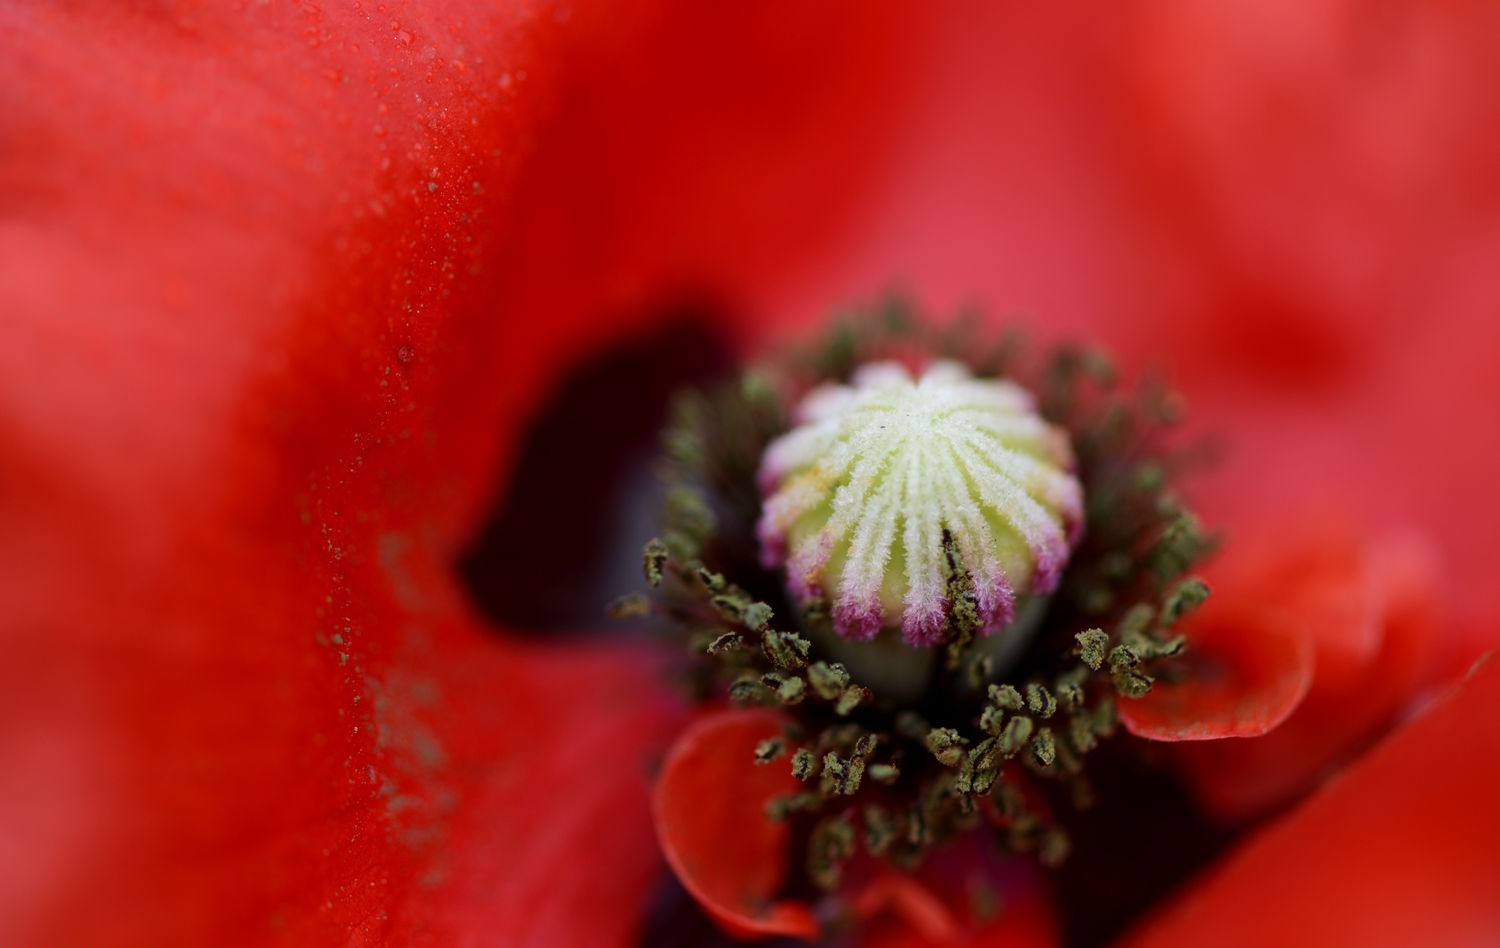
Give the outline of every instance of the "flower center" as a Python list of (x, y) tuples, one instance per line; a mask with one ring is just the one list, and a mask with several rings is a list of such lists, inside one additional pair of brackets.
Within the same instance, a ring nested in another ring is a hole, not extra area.
[[(1187, 572), (1207, 548), (1195, 522), (1168, 492), (1172, 464), (1158, 437), (1175, 410), (1160, 390), (1120, 391), (1103, 359), (1073, 350), (1059, 351), (1029, 372), (1011, 345), (989, 350), (973, 334), (902, 327), (839, 333), (813, 360), (794, 360), (707, 395), (685, 396), (666, 435), (664, 533), (645, 549), (651, 596), (622, 599), (619, 611), (657, 613), (689, 644), (694, 694), (783, 710), (785, 726), (759, 744), (757, 764), (790, 768), (804, 789), (771, 802), (768, 812), (798, 829), (802, 883), (825, 890), (837, 886), (848, 861), (861, 851), (908, 868), (959, 833), (990, 832), (1006, 847), (1056, 865), (1069, 850), (1068, 815), (1092, 805), (1089, 754), (1116, 731), (1116, 702), (1142, 697), (1158, 677), (1181, 675), (1174, 624), (1208, 594)], [(948, 356), (970, 355), (968, 367)]]
[(833, 627), (842, 636), (868, 640), (897, 618), (907, 644), (930, 647), (961, 635), (988, 635), (1012, 623), (1017, 596), (1054, 590), (1082, 524), (1082, 488), (1070, 472), (1072, 453), (1065, 435), (1035, 413), (1033, 397), (1012, 382), (975, 379), (957, 362), (938, 361), (916, 379), (898, 362), (881, 362), (858, 369), (851, 385), (827, 385), (808, 394), (797, 410), (802, 424), (768, 445), (760, 470), (761, 488), (768, 493), (758, 528), (765, 567), (786, 567), (790, 592), (803, 608), (824, 608), (831, 597)]

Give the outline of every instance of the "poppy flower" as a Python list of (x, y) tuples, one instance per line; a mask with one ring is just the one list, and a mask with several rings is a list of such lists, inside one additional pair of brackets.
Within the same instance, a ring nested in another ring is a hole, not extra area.
[[(95, 7), (27, 2), (0, 8), (0, 267), (6, 292), (0, 379), (0, 593), (5, 619), (0, 940), (16, 944), (635, 944), (665, 873), (648, 788), (671, 741), (696, 725), (661, 678), (662, 655), (629, 639), (550, 640), (495, 627), (478, 614), (452, 566), (521, 464), (522, 430), (577, 361), (662, 324), (681, 293), (711, 294), (748, 317), (714, 324), (739, 354), (900, 280), (939, 309), (973, 296), (1043, 316), (1042, 336), (1097, 336), (1133, 366), (1161, 363), (1197, 403), (1200, 423), (1239, 446), (1196, 499), (1230, 531), (1336, 501), (1357, 525), (1269, 538), (1286, 559), (1224, 561), (1225, 583), (1264, 603), (1295, 580), (1306, 615), (1331, 619), (1299, 651), (1283, 732), (1173, 752), (1185, 780), (1228, 816), (1286, 806), (1135, 930), (1139, 944), (1265, 939), (1288, 924), (1328, 942), (1474, 942), (1496, 931), (1494, 785), (1500, 688), (1492, 662), (1418, 708), (1423, 687), (1454, 680), (1494, 640), (1490, 484), (1500, 462), (1465, 406), (1487, 404), (1497, 338), (1486, 308), (1495, 204), (1486, 13), (1425, 3), (1372, 17), (1341, 4), (977, 11), (970, 15), (768, 6), (746, 13), (657, 4), (440, 3)], [(952, 935), (920, 892), (891, 882), (870, 897), (895, 922), (866, 936), (896, 946)], [(1030, 869), (1013, 871), (1014, 911), (971, 944), (1052, 935), (1068, 907), (1048, 906)], [(613, 424), (607, 392), (569, 465), (586, 488), (591, 444)], [(1235, 608), (1200, 631), (1278, 626), (1277, 609)], [(591, 557), (602, 539), (585, 527), (560, 549)]]

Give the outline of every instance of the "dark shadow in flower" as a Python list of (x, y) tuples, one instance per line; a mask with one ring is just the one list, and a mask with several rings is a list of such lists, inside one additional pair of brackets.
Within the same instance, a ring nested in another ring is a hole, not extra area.
[(654, 534), (659, 496), (651, 468), (673, 392), (721, 376), (730, 365), (729, 345), (709, 327), (726, 323), (715, 307), (699, 302), (673, 304), (645, 323), (654, 329), (594, 354), (559, 379), (549, 400), (537, 413), (522, 440), (518, 463), (493, 506), (494, 511), (458, 564), (458, 572), (481, 612), (508, 632), (596, 629), (607, 623), (603, 608), (609, 601), (640, 586), (640, 547)]
[(1148, 909), (1219, 857), (1242, 829), (1217, 825), (1201, 814), (1187, 792), (1145, 742), (1126, 737), (1105, 747), (1093, 775), (1099, 803), (1085, 812), (1072, 814), (1068, 825), (1076, 846), (1072, 856), (1051, 875), (1052, 897), (1063, 926), (1063, 944), (1072, 948), (1097, 948), (1112, 942)]
[[(746, 940), (728, 935), (705, 913), (699, 904), (672, 874), (664, 873), (657, 891), (649, 906), (646, 920), (636, 944), (641, 948), (795, 948), (808, 945), (804, 941), (787, 938), (771, 938)], [(823, 948), (845, 948), (846, 938), (819, 942)]]

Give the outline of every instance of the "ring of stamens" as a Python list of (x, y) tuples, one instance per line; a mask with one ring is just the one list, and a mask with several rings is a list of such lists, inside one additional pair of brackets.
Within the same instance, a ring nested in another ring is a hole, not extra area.
[[(1067, 811), (1088, 806), (1093, 795), (1085, 764), (1092, 750), (1115, 733), (1116, 703), (1147, 694), (1156, 678), (1181, 674), (1174, 624), (1205, 599), (1207, 588), (1187, 572), (1208, 547), (1193, 518), (1173, 500), (1168, 489), (1170, 466), (1156, 436), (1172, 419), (1176, 404), (1157, 390), (1119, 393), (1103, 361), (1075, 350), (1062, 350), (1035, 375), (1041, 413), (1070, 437), (1087, 501), (1085, 535), (1039, 622), (1034, 643), (1013, 669), (996, 669), (983, 643), (955, 636), (922, 695), (908, 700), (881, 693), (817, 643), (828, 616), (800, 601), (745, 553), (762, 512), (755, 495), (756, 457), (788, 428), (772, 388), (752, 377), (715, 395), (685, 398), (668, 433), (666, 532), (646, 549), (646, 574), (654, 594), (617, 602), (620, 613), (652, 611), (683, 632), (696, 662), (693, 689), (706, 697), (727, 693), (735, 704), (781, 706), (792, 723), (756, 748), (757, 765), (790, 767), (805, 789), (770, 805), (773, 818), (791, 820), (805, 831), (803, 879), (821, 888), (835, 887), (845, 864), (859, 848), (900, 865), (915, 866), (936, 843), (988, 826), (1010, 850), (1034, 852), (1046, 864), (1061, 862), (1068, 850)], [(948, 592), (973, 581), (973, 570), (949, 538), (943, 542)], [(971, 339), (959, 339), (958, 351), (976, 351)], [(886, 338), (864, 346), (878, 355)]]

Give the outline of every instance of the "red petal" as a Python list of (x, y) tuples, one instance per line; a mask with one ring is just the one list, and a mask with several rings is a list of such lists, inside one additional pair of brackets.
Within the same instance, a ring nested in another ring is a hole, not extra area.
[[(929, 41), (936, 19), (898, 3), (881, 1), (856, 5), (776, 3), (729, 8), (654, 2), (632, 4), (633, 16), (572, 16), (568, 50), (577, 63), (515, 204), (517, 227), (507, 251), (509, 278), (495, 304), (502, 314), (526, 314), (510, 327), (515, 338), (551, 362), (557, 345), (570, 335), (597, 345), (624, 321), (650, 319), (665, 297), (695, 295), (722, 303), (746, 317), (723, 325), (727, 331), (752, 331), (780, 314), (761, 303), (767, 293), (814, 265), (823, 246), (835, 237), (857, 231), (862, 202), (884, 166), (881, 158), (908, 133), (907, 106), (937, 59)], [(518, 366), (528, 376), (547, 378), (550, 368)], [(829, 297), (818, 303), (822, 313), (836, 301)]]
[(754, 764), (753, 755), (758, 742), (779, 735), (785, 718), (770, 710), (731, 710), (712, 713), (698, 720), (675, 742), (655, 788), (654, 809), (658, 833), (665, 856), (685, 886), (726, 929), (741, 935), (785, 935), (813, 939), (821, 930), (808, 904), (778, 898), (785, 879), (789, 826), (768, 819), (764, 807), (773, 798), (797, 792), (801, 787), (784, 760), (762, 766)]
[(1013, 861), (1004, 865), (991, 856), (976, 853), (955, 854), (950, 851), (933, 856), (916, 877), (887, 871), (865, 895), (864, 902), (885, 899), (886, 914), (869, 917), (869, 904), (854, 906), (866, 918), (860, 927), (862, 948), (1050, 948), (1060, 943), (1056, 923), (1034, 867)]
[[(0, 278), (8, 288), (0, 376), (7, 444), (44, 464), (56, 458), (110, 497), (141, 543), (151, 542), (167, 508), (209, 518), (222, 493), (252, 504), (281, 470), (304, 481), (315, 464), (360, 465), (381, 445), (410, 440), (407, 474), (441, 485), (410, 496), (452, 531), (466, 522), (489, 482), (495, 446), (487, 436), (502, 414), (516, 414), (493, 387), (473, 383), (498, 375), (494, 353), (525, 354), (486, 344), (497, 330), (488, 303), (499, 276), (492, 266), (518, 164), (501, 154), (532, 125), (554, 75), (539, 62), (553, 44), (545, 25), (523, 35), (508, 28), (523, 6), (446, 1), (379, 17), (339, 4), (120, 6), (103, 11), (64, 4), (7, 4), (0, 12), (0, 86), (11, 92), (0, 114), (0, 137), (27, 145), (0, 153), (0, 171), (10, 195), (0, 239)], [(512, 102), (497, 80), (508, 71), (527, 72), (538, 97)]]
[[(9, 944), (181, 944), (322, 946), (356, 934), (364, 945), (450, 944), (475, 937), (538, 948), (632, 944), (658, 862), (647, 806), (647, 753), (659, 745), (670, 723), (649, 665), (630, 656), (498, 649), (494, 641), (427, 615), (373, 617), (357, 606), (329, 622), (342, 642), (315, 642), (279, 595), (223, 605), (259, 617), (198, 645), (179, 632), (111, 650), (85, 646), (109, 667), (84, 680), (54, 657), (23, 650), (31, 680), (7, 682), (4, 742), (9, 762), (0, 792), (11, 848), (0, 862), (0, 925)], [(158, 608), (149, 615), (169, 627), (194, 618)], [(339, 588), (378, 595), (363, 577)], [(175, 655), (195, 655), (187, 668)]]
[[(433, 734), (463, 740), (446, 782), (433, 773), (420, 789), (436, 801), (435, 825), (418, 822), (410, 833), (432, 834), (446, 827), (446, 840), (419, 848), (427, 854), (415, 900), (393, 906), (400, 931), (430, 932), (441, 945), (468, 937), (520, 948), (590, 948), (607, 944), (632, 945), (662, 868), (650, 820), (647, 771), (678, 719), (664, 701), (659, 672), (644, 656), (609, 650), (492, 650), (455, 676), (454, 719), (436, 724)], [(451, 819), (440, 818), (451, 807)]]
[(1500, 899), (1496, 899), (1495, 880), (1500, 878), (1500, 809), (1493, 805), (1493, 791), (1500, 782), (1500, 662), (1490, 660), (1453, 694), (1415, 720), (1314, 797), (1257, 836), (1195, 885), (1175, 904), (1146, 923), (1128, 943), (1139, 948), (1204, 945), (1251, 946), (1284, 943), (1292, 932), (1298, 943), (1379, 946), (1493, 944), (1500, 936)]
[(1438, 536), (1456, 580), (1450, 601), (1496, 614), (1487, 579), (1498, 565), (1489, 519), (1477, 514), (1500, 475), (1500, 453), (1474, 432), (1472, 417), (1452, 406), (1494, 402), (1500, 325), (1493, 317), (1500, 194), (1492, 169), (1500, 158), (1500, 135), (1486, 117), (1500, 106), (1492, 76), (1500, 11), (1488, 4), (1412, 3), (1378, 16), (1342, 0), (1242, 0), (1212, 4), (1172, 0), (1139, 11), (1127, 87), (1137, 104), (1119, 154), (1135, 171), (1137, 193), (1167, 244), (1161, 290), (1177, 290), (1136, 325), (1160, 346), (1153, 359), (1170, 359), (1200, 418), (1233, 431), (1233, 452), (1213, 492), (1224, 510), (1276, 510), (1297, 495), (1334, 493), (1364, 520), (1388, 527), (1418, 522)]
[[(1190, 676), (1184, 684), (1162, 683), (1142, 700), (1121, 702), (1122, 720), (1133, 733), (1156, 740), (1200, 740), (1224, 737), (1254, 737), (1277, 729), (1308, 696), (1336, 695), (1368, 676), (1383, 642), (1384, 592), (1371, 564), (1371, 553), (1345, 528), (1290, 517), (1291, 526), (1257, 537), (1236, 536), (1225, 559), (1208, 571), (1214, 591), (1207, 605), (1183, 625), (1190, 644), (1186, 659)], [(1217, 781), (1211, 768), (1203, 772), (1205, 781)], [(1236, 753), (1238, 743), (1218, 756)]]
[[(950, 944), (959, 938), (960, 922), (933, 890), (909, 874), (880, 868), (875, 879), (863, 887), (851, 902), (851, 910), (856, 917), (865, 920), (872, 934), (865, 941), (874, 945), (899, 944), (915, 939), (922, 943)], [(880, 916), (887, 912), (898, 922), (894, 926)], [(909, 932), (899, 933), (903, 926)]]
[(1120, 700), (1120, 718), (1131, 733), (1156, 741), (1194, 741), (1233, 737), (1253, 737), (1271, 731), (1287, 718), (1307, 694), (1313, 675), (1313, 648), (1309, 630), (1262, 622), (1258, 616), (1235, 615), (1226, 608), (1215, 608), (1212, 599), (1189, 629), (1188, 679), (1181, 683), (1159, 682), (1145, 698)]
[(1202, 802), (1224, 820), (1242, 819), (1284, 803), (1310, 787), (1367, 744), (1442, 668), (1433, 655), (1444, 643), (1430, 550), (1407, 541), (1390, 541), (1363, 552), (1359, 558), (1365, 583), (1379, 590), (1378, 624), (1380, 650), (1359, 667), (1357, 676), (1324, 676), (1323, 651), (1308, 698), (1273, 732), (1252, 741), (1209, 744), (1181, 748), (1178, 757)]
[[(1363, 677), (1382, 646), (1384, 593), (1371, 566), (1371, 549), (1349, 528), (1340, 524), (1319, 524), (1314, 518), (1289, 516), (1271, 536), (1253, 539), (1237, 534), (1230, 540), (1234, 548), (1215, 575), (1217, 586), (1236, 599), (1236, 607), (1256, 612), (1261, 624), (1277, 624), (1311, 639), (1316, 669), (1314, 690), (1338, 690)], [(1238, 569), (1239, 576), (1219, 578), (1220, 573)]]
[(895, 280), (944, 312), (978, 300), (999, 320), (1021, 313), (1045, 336), (1082, 333), (1141, 351), (1152, 343), (1135, 332), (1149, 304), (1142, 298), (1143, 259), (1155, 253), (1112, 192), (1120, 170), (1116, 149), (1120, 38), (1133, 29), (1133, 14), (1124, 8), (1066, 4), (1032, 5), (984, 4), (957, 15), (937, 15), (928, 7), (899, 21), (919, 56), (902, 77), (908, 89), (919, 97), (920, 110), (881, 168), (885, 172), (857, 217), (859, 225), (802, 284), (763, 287), (763, 311), (775, 320), (823, 321), (832, 305), (885, 292)]
[[(0, 5), (0, 139), (0, 176), (6, 183), (0, 276), (8, 291), (0, 332), (0, 586), (8, 660), (0, 674), (0, 837), (0, 943), (110, 945), (628, 944), (656, 862), (642, 773), (663, 714), (650, 670), (623, 656), (541, 656), (505, 646), (468, 622), (447, 562), (491, 484), (501, 420), (516, 425), (526, 407), (498, 384), (532, 353), (504, 343), (517, 321), (493, 318), (495, 264), (524, 142), (557, 77), (550, 15), (519, 30), (533, 6), (441, 1), (379, 15), (341, 4)], [(597, 873), (575, 871), (577, 852), (610, 852)], [(527, 73), (526, 95), (503, 91), (509, 73)]]

